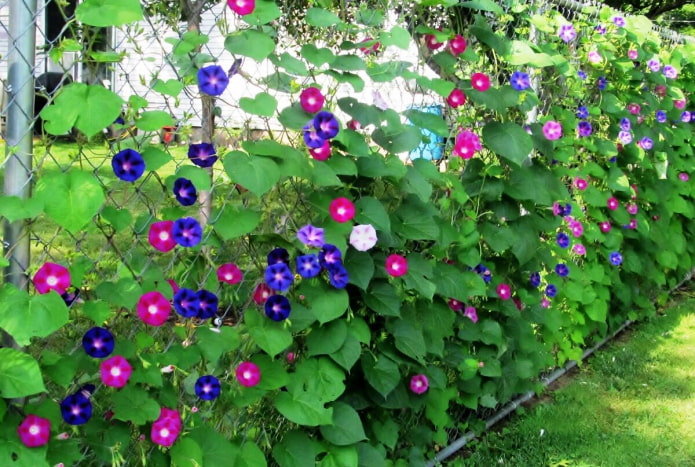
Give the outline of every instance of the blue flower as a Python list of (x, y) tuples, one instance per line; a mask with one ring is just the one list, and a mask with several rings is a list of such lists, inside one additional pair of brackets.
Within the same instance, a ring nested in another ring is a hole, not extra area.
[(172, 236), (177, 243), (183, 247), (193, 247), (200, 243), (202, 239), (202, 228), (196, 219), (189, 217), (175, 220), (172, 229)]
[(335, 245), (329, 244), (325, 244), (319, 253), (319, 264), (324, 268), (328, 269), (329, 266), (342, 263), (342, 255), (339, 249)]
[(191, 318), (197, 316), (199, 313), (200, 305), (197, 292), (186, 288), (181, 288), (174, 294), (173, 301), (173, 305), (176, 312), (180, 315), (186, 318)]
[(112, 157), (112, 167), (115, 175), (121, 180), (129, 182), (133, 182), (142, 176), (146, 168), (144, 160), (140, 153), (132, 149), (124, 149)]
[(267, 256), (267, 263), (269, 266), (278, 263), (282, 263), (289, 264), (289, 254), (287, 250), (283, 248), (274, 248)]
[(592, 124), (586, 121), (580, 121), (577, 127), (578, 133), (578, 134), (583, 137), (587, 137), (591, 135), (593, 132)]
[(293, 281), (293, 275), (287, 264), (279, 262), (267, 267), (265, 271), (265, 281), (271, 289), (281, 291), (286, 291), (291, 285)]
[(195, 393), (200, 399), (205, 400), (212, 400), (216, 398), (220, 395), (221, 389), (221, 385), (218, 379), (211, 375), (206, 375), (198, 378), (195, 384), (194, 389)]
[(321, 111), (316, 114), (313, 120), (313, 126), (319, 138), (323, 139), (324, 141), (335, 137), (339, 131), (339, 124), (337, 119), (332, 113), (325, 111)]
[(492, 275), (491, 271), (487, 267), (482, 264), (478, 264), (473, 270), (483, 279), (485, 283), (489, 283), (492, 279)]
[(541, 283), (541, 276), (539, 272), (534, 272), (530, 274), (530, 279), (529, 277), (530, 284), (534, 287), (539, 287)]
[(65, 422), (71, 425), (81, 425), (86, 423), (92, 417), (92, 404), (88, 397), (81, 392), (80, 392), (67, 396), (60, 404), (61, 415)]
[(588, 108), (585, 106), (578, 106), (576, 114), (577, 118), (584, 119), (588, 118), (589, 114)]
[(655, 114), (656, 121), (660, 123), (665, 123), (667, 120), (667, 116), (665, 111), (661, 110), (657, 110)]
[(643, 137), (640, 141), (640, 146), (645, 150), (649, 150), (653, 148), (653, 141), (651, 138), (647, 137)]
[(568, 248), (570, 244), (570, 240), (569, 236), (565, 233), (563, 232), (559, 232), (556, 237), (557, 243), (561, 248)]
[(549, 298), (551, 298), (555, 297), (557, 293), (557, 289), (555, 285), (551, 284), (549, 284), (546, 286), (545, 293)]
[(229, 78), (227, 72), (225, 72), (223, 68), (217, 65), (209, 65), (211, 66), (204, 67), (198, 70), (197, 76), (198, 84), (200, 91), (211, 96), (218, 96), (223, 93), (229, 83)]
[(309, 148), (316, 149), (320, 148), (325, 144), (325, 139), (320, 137), (317, 132), (313, 126), (312, 122), (311, 122), (304, 127), (303, 128), (303, 138), (306, 144)]
[(214, 146), (210, 143), (199, 143), (195, 144), (190, 144), (188, 150), (188, 158), (197, 166), (205, 168), (211, 167), (218, 159)]
[(332, 286), (339, 289), (345, 288), (349, 282), (349, 275), (342, 263), (340, 263), (331, 265), (327, 268), (328, 272), (329, 281)]
[(219, 301), (217, 295), (207, 290), (203, 289), (197, 292), (197, 296), (199, 304), (199, 307), (197, 317), (200, 319), (207, 319), (211, 318), (217, 314), (218, 306)]
[(321, 267), (317, 255), (313, 254), (309, 254), (305, 255), (296, 257), (296, 271), (304, 278), (312, 278), (317, 276), (321, 272)]
[(604, 77), (602, 76), (598, 78), (597, 83), (597, 88), (602, 91), (606, 89), (607, 85), (607, 79)]
[(611, 252), (609, 256), (609, 260), (612, 265), (617, 266), (621, 265), (623, 260), (622, 255), (618, 252)]
[(567, 265), (560, 263), (558, 264), (557, 264), (555, 268), (555, 272), (561, 277), (567, 277), (569, 273), (569, 269)]
[(289, 300), (285, 296), (279, 295), (273, 295), (268, 298), (264, 306), (266, 316), (267, 316), (274, 321), (281, 321), (286, 319), (289, 315), (291, 311), (291, 306)]
[(83, 348), (88, 355), (94, 358), (103, 358), (108, 356), (114, 351), (115, 342), (112, 334), (107, 329), (100, 327), (93, 327), (84, 334), (82, 341)]
[(510, 84), (512, 88), (518, 91), (522, 91), (528, 89), (530, 86), (530, 79), (528, 74), (524, 72), (519, 71), (515, 71), (510, 78)]
[(631, 123), (629, 119), (625, 117), (623, 118), (622, 118), (620, 122), (620, 126), (621, 130), (625, 131), (629, 131), (631, 128)]
[(173, 188), (173, 192), (177, 200), (181, 205), (186, 206), (191, 206), (196, 202), (197, 198), (197, 193), (196, 189), (191, 180), (182, 177), (175, 180)]
[(587, 73), (582, 70), (578, 70), (577, 75), (581, 80), (586, 80), (587, 78)]

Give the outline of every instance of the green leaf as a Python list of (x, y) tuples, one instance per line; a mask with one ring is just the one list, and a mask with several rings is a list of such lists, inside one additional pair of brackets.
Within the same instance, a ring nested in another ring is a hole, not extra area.
[(201, 353), (208, 363), (215, 365), (216, 363), (223, 354), (237, 349), (241, 342), (238, 331), (235, 327), (223, 326), (216, 330), (208, 327), (200, 327), (196, 329), (196, 334), (197, 340), (196, 345), (200, 348)]
[(322, 8), (309, 8), (306, 13), (306, 22), (310, 25), (316, 27), (328, 27), (336, 25), (342, 23), (342, 20), (335, 14), (329, 11)]
[(341, 366), (347, 371), (351, 370), (355, 363), (359, 360), (361, 352), (361, 347), (359, 339), (350, 334), (348, 334), (342, 346), (334, 352), (330, 354), (331, 359)]
[(404, 114), (413, 124), (421, 128), (431, 131), (437, 135), (443, 137), (448, 137), (450, 132), (449, 126), (442, 116), (440, 107), (435, 107), (440, 109), (440, 113), (438, 114), (428, 112), (424, 112), (416, 109), (409, 109)]
[(239, 455), (239, 447), (229, 441), (222, 434), (205, 424), (190, 432), (188, 436), (196, 442), (200, 448), (203, 460), (200, 466), (217, 466), (234, 465)]
[(247, 15), (242, 16), (241, 19), (248, 24), (252, 26), (261, 26), (269, 23), (282, 16), (282, 13), (275, 1), (271, 0), (256, 0), (253, 12)]
[(318, 450), (315, 442), (310, 439), (305, 433), (297, 430), (293, 430), (284, 434), (280, 443), (275, 444), (272, 451), (273, 458), (277, 461), (280, 467), (303, 467), (315, 464), (315, 460)]
[(234, 465), (241, 467), (267, 467), (267, 462), (263, 453), (260, 449), (257, 444), (252, 441), (247, 440), (241, 447), (241, 452)]
[(358, 75), (353, 73), (347, 72), (339, 72), (332, 70), (327, 70), (323, 73), (335, 79), (339, 83), (346, 83), (350, 84), (355, 92), (361, 92), (364, 90), (365, 84), (364, 80)]
[(398, 441), (399, 433), (401, 427), (392, 418), (388, 417), (385, 421), (374, 420), (372, 423), (372, 430), (375, 434), (377, 440), (388, 448), (393, 449)]
[(120, 232), (127, 228), (132, 224), (133, 220), (130, 210), (122, 209), (118, 209), (112, 206), (108, 205), (102, 209), (101, 214), (102, 217), (113, 226), (115, 232)]
[(466, 1), (458, 2), (458, 6), (476, 10), (485, 11), (490, 11), (502, 15), (506, 12), (496, 3), (491, 0), (473, 0), (471, 1)]
[(198, 467), (203, 465), (203, 455), (200, 447), (191, 437), (185, 437), (178, 440), (172, 447), (170, 451), (172, 465), (179, 467)]
[(363, 292), (363, 298), (365, 299), (367, 306), (380, 315), (385, 316), (400, 316), (401, 299), (396, 292), (393, 287), (389, 282), (382, 280), (374, 280), (368, 292)]
[(143, 19), (143, 13), (139, 0), (84, 0), (78, 4), (75, 11), (75, 15), (78, 21), (87, 25), (101, 27), (121, 26), (130, 23)]
[(376, 359), (370, 354), (364, 354), (361, 359), (361, 365), (369, 384), (385, 398), (399, 383), (401, 378), (398, 366), (394, 361), (382, 354), (377, 354)]
[(359, 71), (366, 70), (366, 65), (363, 59), (355, 55), (337, 55), (331, 63), (331, 68), (336, 70), (345, 71)]
[(313, 330), (307, 337), (306, 342), (309, 356), (330, 354), (337, 351), (344, 343), (348, 335), (348, 328), (345, 320), (335, 320), (326, 325)]
[(10, 222), (14, 222), (21, 219), (29, 219), (37, 217), (44, 209), (43, 200), (34, 198), (23, 199), (15, 196), (0, 196), (0, 217), (4, 217)]
[(242, 109), (248, 113), (249, 113), (263, 117), (272, 117), (274, 114), (278, 104), (277, 99), (269, 94), (262, 92), (257, 94), (254, 98), (243, 97), (239, 100), (239, 104)]
[(170, 154), (157, 147), (153, 146), (147, 146), (142, 150), (141, 154), (146, 164), (147, 170), (151, 171), (155, 171), (157, 170), (169, 162), (173, 160)]
[[(299, 103), (296, 103), (282, 110), (279, 114), (278, 119), (281, 124), (291, 130), (301, 131), (306, 124), (312, 119), (311, 115), (304, 111)], [(343, 133), (342, 130), (339, 135)]]
[(214, 221), (213, 226), (216, 232), (225, 240), (229, 240), (243, 236), (251, 232), (257, 227), (260, 222), (261, 216), (260, 212), (249, 210), (238, 210), (228, 205), (223, 207), (221, 212), (215, 212), (212, 217)]
[(338, 446), (345, 446), (353, 444), (366, 439), (366, 435), (360, 418), (356, 410), (349, 405), (341, 402), (335, 402), (332, 407), (333, 411), (332, 424), (320, 426), (320, 431), (324, 438), (331, 443)]
[(166, 81), (163, 81), (159, 79), (156, 79), (152, 87), (153, 90), (162, 94), (168, 95), (172, 97), (177, 97), (183, 89), (184, 85), (183, 80), (170, 79)]
[(46, 390), (38, 363), (32, 356), (15, 349), (9, 348), (0, 348), (0, 397), (8, 399), (13, 398), (20, 398), (40, 393)]
[(197, 190), (208, 190), (212, 187), (210, 175), (204, 168), (198, 167), (191, 165), (184, 165), (178, 169), (175, 175), (176, 179), (180, 177), (189, 179), (193, 183)]
[(249, 57), (260, 62), (271, 54), (275, 48), (275, 42), (266, 34), (257, 30), (245, 29), (228, 36), (225, 40), (224, 48), (233, 54)]
[(84, 304), (83, 310), (83, 314), (94, 322), (96, 325), (101, 326), (111, 317), (112, 312), (109, 306), (105, 302), (97, 300), (98, 301), (89, 301)]
[(321, 324), (329, 322), (342, 316), (347, 310), (349, 306), (349, 298), (345, 289), (333, 289), (335, 288), (326, 289), (322, 287), (303, 287), (302, 289), (311, 310)]
[(249, 333), (256, 344), (265, 352), (272, 357), (277, 355), (289, 347), (292, 343), (292, 334), (284, 327), (283, 323), (273, 321), (257, 312), (252, 311), (244, 314), (244, 320), (248, 329)]
[(588, 317), (594, 321), (602, 323), (606, 322), (608, 311), (608, 307), (607, 303), (603, 300), (594, 300), (593, 303), (586, 305), (585, 310)]
[(388, 212), (381, 202), (377, 198), (366, 196), (359, 199), (355, 204), (356, 210), (355, 221), (361, 224), (369, 224), (373, 225), (375, 229), (388, 234), (391, 230), (391, 224)]
[(387, 128), (389, 127), (377, 128), (372, 134), (373, 140), (380, 146), (390, 152), (395, 154), (410, 151), (418, 147), (422, 140), (421, 130), (413, 126), (404, 125), (399, 128)]
[(143, 112), (135, 122), (135, 126), (139, 129), (145, 131), (158, 131), (166, 126), (174, 126), (174, 121), (172, 117), (168, 112), (157, 110)]
[(373, 276), (375, 271), (374, 261), (371, 255), (366, 252), (361, 252), (350, 248), (346, 253), (345, 258), (344, 265), (348, 272), (350, 279), (350, 283), (366, 291)]
[(97, 179), (91, 174), (77, 170), (72, 170), (66, 173), (52, 173), (46, 174), (40, 178), (37, 184), (35, 195), (45, 206), (45, 211), (49, 218), (72, 233), (76, 233), (86, 226), (98, 212), (105, 200), (105, 196), (102, 188)]
[(115, 393), (110, 397), (113, 404), (114, 419), (130, 422), (136, 425), (143, 425), (148, 422), (156, 420), (160, 413), (160, 407), (156, 400), (150, 397), (147, 390), (133, 386), (129, 386)]
[(296, 75), (303, 76), (308, 76), (308, 71), (305, 63), (299, 59), (291, 55), (287, 52), (283, 52), (280, 56), (275, 55), (271, 55), (270, 58), (271, 62), (278, 67), (285, 69), (289, 73)]
[(331, 50), (327, 48), (318, 48), (312, 44), (304, 44), (301, 49), (301, 55), (310, 63), (317, 67), (320, 67), (324, 64), (330, 64), (335, 60), (335, 56)]
[(389, 327), (390, 330), (395, 339), (396, 348), (404, 354), (420, 362), (426, 353), (426, 344), (421, 329), (414, 323), (405, 319), (396, 320), (393, 325)]
[(330, 424), (332, 420), (332, 415), (333, 409), (325, 407), (325, 403), (308, 392), (299, 392), (292, 394), (285, 392), (280, 392), (276, 397), (274, 401), (274, 406), (280, 413), (290, 421), (300, 425), (311, 426), (316, 426)]
[(136, 304), (143, 292), (139, 284), (133, 278), (123, 278), (115, 282), (102, 282), (97, 286), (96, 291), (97, 296), (116, 307), (121, 308), (132, 309)]
[(485, 125), (482, 134), (484, 144), (498, 155), (516, 164), (517, 166), (521, 166), (524, 160), (530, 155), (533, 148), (533, 142), (530, 136), (523, 128), (516, 124), (507, 122), (507, 123), (492, 122)]
[(379, 39), (381, 43), (385, 46), (389, 46), (393, 45), (404, 50), (408, 50), (410, 43), (411, 39), (410, 35), (406, 29), (400, 26), (395, 26), (388, 32), (384, 31), (380, 33)]
[(238, 183), (259, 197), (268, 191), (279, 181), (281, 174), (278, 165), (272, 159), (263, 157), (253, 157), (241, 151), (231, 151), (225, 156), (224, 163), (225, 172), (234, 182)]
[(46, 123), (45, 127), (47, 132), (54, 135), (63, 135), (75, 127), (84, 133), (87, 138), (94, 136), (116, 120), (120, 113), (124, 102), (121, 97), (109, 90), (99, 85), (88, 85), (81, 83), (72, 83), (63, 87), (54, 101), (43, 109), (40, 114)]
[(12, 336), (18, 344), (25, 346), (30, 344), (32, 337), (46, 337), (59, 329), (68, 322), (69, 317), (67, 307), (61, 297), (54, 291), (39, 295), (31, 295), (8, 283), (0, 289), (0, 327)]

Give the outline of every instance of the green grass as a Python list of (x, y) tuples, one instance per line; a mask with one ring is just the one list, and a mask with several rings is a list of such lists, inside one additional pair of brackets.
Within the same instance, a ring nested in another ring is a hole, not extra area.
[(563, 382), (562, 387), (542, 398), (540, 403), (503, 427), (468, 445), (462, 454), (447, 465), (483, 466), (695, 466), (695, 298), (688, 297), (648, 322), (640, 324), (606, 349), (601, 350), (585, 364), (577, 374)]

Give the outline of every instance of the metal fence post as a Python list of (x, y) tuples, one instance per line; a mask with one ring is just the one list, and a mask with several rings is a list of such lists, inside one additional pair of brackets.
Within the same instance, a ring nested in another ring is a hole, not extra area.
[[(34, 117), (34, 79), (36, 20), (37, 0), (11, 0), (9, 21), (10, 25), (9, 63), (6, 89), (7, 93), (6, 158), (4, 181), (4, 195), (27, 198), (30, 193), (32, 162), (32, 125)], [(5, 255), (10, 263), (4, 274), (4, 281), (15, 285), (21, 289), (28, 289), (28, 282), (26, 272), (30, 259), (30, 243), (25, 221), (20, 220), (13, 222), (6, 221), (4, 228), (4, 243)], [(9, 336), (2, 332), (2, 345), (17, 346)]]

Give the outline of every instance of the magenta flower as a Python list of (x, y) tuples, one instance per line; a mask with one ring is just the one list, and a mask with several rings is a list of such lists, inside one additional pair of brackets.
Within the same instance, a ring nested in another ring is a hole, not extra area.
[(429, 382), (427, 376), (423, 374), (418, 374), (411, 377), (410, 383), (410, 390), (414, 393), (420, 395), (426, 392), (429, 386)]
[(309, 153), (313, 159), (320, 161), (324, 161), (329, 159), (332, 154), (332, 149), (329, 140), (325, 140), (321, 146), (316, 148), (310, 147), (309, 149)]
[(263, 305), (271, 295), (272, 291), (268, 285), (264, 283), (259, 283), (255, 289), (253, 294), (253, 298), (254, 302), (258, 305)]
[(497, 285), (496, 292), (497, 294), (500, 299), (504, 300), (508, 300), (511, 296), (511, 289), (509, 285), (504, 283)]
[(572, 250), (574, 253), (581, 256), (586, 254), (586, 248), (581, 244), (575, 244), (574, 246), (573, 244)]
[(572, 24), (564, 24), (560, 26), (558, 31), (558, 35), (563, 42), (568, 43), (572, 41), (576, 38), (577, 34), (575, 29)]
[(343, 223), (350, 221), (354, 217), (355, 213), (355, 208), (353, 203), (349, 199), (342, 197), (340, 197), (335, 199), (330, 203), (329, 208), (329, 212), (331, 216), (336, 222)]
[(18, 436), (23, 444), (29, 448), (42, 446), (48, 443), (50, 437), (51, 423), (48, 419), (40, 417), (36, 415), (31, 414), (26, 416), (17, 429)]
[(457, 56), (461, 54), (466, 51), (467, 45), (467, 41), (460, 34), (456, 34), (454, 38), (449, 41), (449, 49), (452, 55)]
[(476, 152), (482, 149), (482, 145), (478, 136), (470, 130), (465, 130), (457, 135), (452, 153), (454, 155), (466, 159), (471, 159)]
[(550, 300), (548, 298), (544, 297), (543, 298), (541, 301), (541, 307), (546, 309), (549, 308), (550, 304)]
[(488, 76), (482, 73), (474, 73), (471, 77), (471, 85), (475, 90), (483, 92), (489, 89), (490, 85), (490, 80)]
[(641, 110), (641, 106), (638, 104), (634, 103), (630, 103), (629, 105), (628, 103), (627, 109), (631, 114), (635, 115), (639, 115)]
[(406, 274), (408, 270), (408, 263), (406, 258), (400, 255), (396, 254), (390, 254), (386, 259), (385, 264), (386, 272), (390, 275), (394, 277), (398, 277), (402, 276)]
[(220, 65), (209, 65), (198, 70), (197, 75), (197, 79), (199, 88), (202, 93), (212, 96), (220, 96), (225, 90), (229, 83), (229, 78), (227, 73)]
[(633, 203), (628, 203), (628, 204), (626, 207), (628, 213), (632, 215), (636, 215), (638, 211), (638, 207), (637, 204)]
[(255, 0), (227, 0), (227, 3), (230, 9), (241, 16), (250, 14), (254, 11), (255, 7)]
[(459, 301), (459, 300), (453, 298), (449, 298), (447, 302), (448, 305), (451, 310), (457, 312), (463, 311), (464, 307), (464, 303)]
[(186, 217), (174, 221), (172, 228), (171, 234), (175, 242), (183, 247), (193, 247), (199, 244), (202, 239), (202, 228), (198, 221), (191, 217)]
[(685, 172), (682, 172), (678, 174), (678, 177), (680, 181), (685, 182), (689, 181), (689, 174)]
[(573, 236), (577, 238), (582, 236), (583, 234), (583, 226), (581, 222), (577, 221), (573, 221), (569, 223), (569, 227), (571, 232)]
[(424, 38), (426, 45), (429, 50), (438, 50), (443, 44), (442, 42), (438, 42), (435, 35), (433, 34), (426, 34)]
[(349, 238), (349, 242), (357, 251), (367, 251), (376, 245), (377, 241), (376, 229), (370, 224), (361, 224), (353, 227)]
[(371, 37), (367, 37), (361, 41), (361, 44), (365, 44), (358, 49), (366, 55), (378, 52), (381, 46), (380, 42), (376, 41)]
[(309, 224), (301, 228), (297, 233), (297, 238), (306, 246), (319, 248), (323, 246), (325, 242), (324, 239), (324, 228), (315, 227)]
[(628, 49), (627, 55), (630, 60), (637, 60), (638, 56), (638, 51), (634, 49), (630, 49), (629, 51)]
[(166, 447), (171, 447), (180, 434), (181, 428), (177, 426), (174, 422), (167, 420), (157, 420), (152, 425), (150, 437), (153, 443)]
[(675, 107), (680, 110), (684, 109), (686, 104), (686, 100), (684, 99), (677, 99), (673, 101), (674, 107)]
[(153, 326), (161, 326), (169, 318), (171, 311), (171, 304), (159, 291), (153, 291), (145, 293), (141, 296), (136, 305), (137, 313), (140, 319), (147, 324)]
[(478, 321), (477, 311), (476, 311), (475, 307), (469, 306), (465, 308), (464, 312), (464, 316), (468, 318), (475, 323), (479, 322)]
[(68, 269), (61, 265), (50, 262), (45, 262), (39, 269), (34, 276), (32, 281), (36, 289), (39, 294), (45, 294), (53, 290), (62, 296), (70, 286), (71, 277)]
[(152, 223), (150, 226), (148, 233), (148, 240), (151, 246), (161, 252), (169, 252), (177, 245), (172, 233), (174, 222), (169, 220)]
[(188, 150), (188, 158), (197, 166), (205, 168), (211, 167), (218, 159), (214, 145), (210, 143), (199, 143), (195, 144), (190, 144)]
[(619, 201), (614, 197), (610, 197), (607, 201), (607, 205), (608, 209), (612, 210), (616, 210), (619, 206)]
[(116, 388), (121, 388), (126, 385), (132, 373), (132, 367), (125, 358), (119, 355), (117, 355), (101, 362), (100, 371), (102, 383), (108, 386)]
[(242, 281), (243, 277), (243, 273), (237, 265), (233, 263), (225, 263), (218, 267), (217, 271), (217, 275), (218, 281), (226, 283), (232, 285), (237, 284)]
[(315, 113), (321, 110), (325, 102), (325, 98), (319, 89), (315, 87), (304, 88), (300, 94), (300, 104), (303, 110), (309, 113)]
[(583, 191), (584, 190), (588, 187), (588, 183), (585, 179), (577, 177), (574, 181), (574, 186), (578, 189)]
[(542, 129), (544, 136), (549, 140), (555, 140), (559, 139), (562, 135), (562, 125), (555, 121), (550, 120), (545, 123)]
[(606, 221), (602, 222), (599, 225), (600, 230), (604, 233), (608, 233), (611, 229), (612, 228), (610, 222)]
[(447, 102), (451, 107), (455, 109), (466, 103), (466, 97), (463, 91), (459, 89), (453, 89), (447, 98)]
[(249, 361), (245, 361), (240, 364), (237, 368), (235, 374), (237, 379), (240, 384), (246, 387), (251, 387), (255, 386), (260, 382), (261, 376), (260, 370), (258, 366), (254, 363)]

